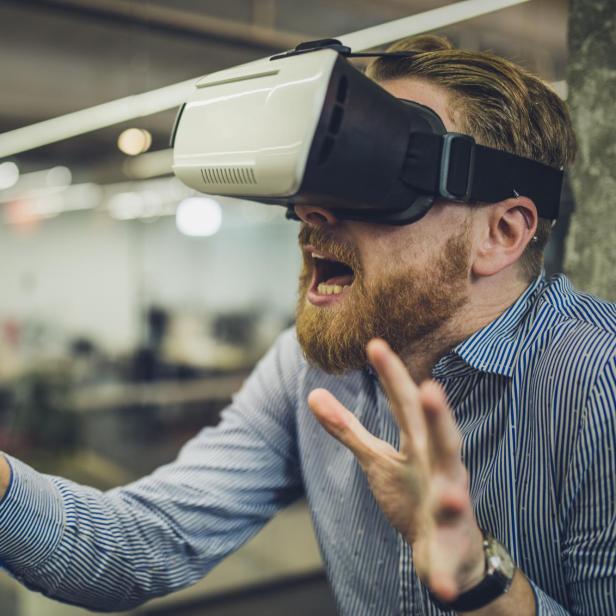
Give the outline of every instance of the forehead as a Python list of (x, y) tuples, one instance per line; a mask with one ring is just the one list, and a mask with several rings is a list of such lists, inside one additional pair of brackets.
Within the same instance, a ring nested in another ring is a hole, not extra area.
[(449, 113), (449, 101), (447, 91), (441, 87), (425, 80), (413, 78), (398, 78), (400, 79), (386, 80), (378, 83), (382, 87), (395, 97), (414, 101), (430, 108), (438, 114), (448, 131), (454, 131), (456, 127)]

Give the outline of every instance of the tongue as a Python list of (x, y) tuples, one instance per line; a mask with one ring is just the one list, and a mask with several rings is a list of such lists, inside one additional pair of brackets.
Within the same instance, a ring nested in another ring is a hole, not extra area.
[(340, 274), (342, 275), (337, 275), (330, 278), (325, 281), (325, 284), (330, 285), (337, 285), (342, 286), (351, 285), (354, 277), (353, 274)]

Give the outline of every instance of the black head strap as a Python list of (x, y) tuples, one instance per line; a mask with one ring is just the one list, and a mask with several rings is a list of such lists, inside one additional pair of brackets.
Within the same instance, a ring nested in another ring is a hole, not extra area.
[(440, 135), (425, 133), (411, 133), (406, 159), (401, 176), (405, 183), (425, 193), (437, 194), (442, 198), (453, 201), (494, 203), (516, 196), (526, 196), (534, 202), (540, 217), (554, 220), (558, 217), (563, 171), (536, 161), (475, 143), (471, 136), (455, 133)]
[(472, 201), (494, 203), (516, 195), (526, 196), (534, 202), (540, 217), (548, 219), (558, 219), (561, 187), (563, 179), (563, 171), (527, 158), (480, 145), (475, 145), (474, 168), (469, 198)]

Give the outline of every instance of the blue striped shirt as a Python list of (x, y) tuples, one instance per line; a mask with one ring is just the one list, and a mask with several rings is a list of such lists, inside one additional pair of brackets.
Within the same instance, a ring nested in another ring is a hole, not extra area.
[[(278, 511), (304, 493), (309, 504), (324, 563), (341, 614), (352, 616), (441, 614), (414, 573), (410, 549), (384, 519), (352, 454), (322, 429), (306, 405), (306, 396), (315, 386), (328, 388), (376, 435), (396, 446), (399, 435), (380, 385), (368, 369), (334, 377), (307, 365), (292, 330), (288, 330), (261, 361), (214, 428), (206, 428), (183, 448), (177, 460), (135, 483), (105, 493), (40, 473), (9, 457), (13, 473), (10, 487), (0, 507), (0, 559), (20, 581), (53, 597), (101, 610), (126, 609), (194, 582), (259, 530)], [(616, 615), (616, 306), (574, 291), (562, 275), (548, 282), (540, 276), (507, 311), (437, 361), (432, 374), (444, 385), (463, 437), (463, 458), (469, 472), (471, 494), (479, 526), (497, 536), (532, 583), (539, 615)]]

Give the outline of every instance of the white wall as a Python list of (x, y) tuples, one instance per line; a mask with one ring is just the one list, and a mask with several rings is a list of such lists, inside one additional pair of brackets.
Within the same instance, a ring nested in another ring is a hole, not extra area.
[(37, 321), (50, 324), (72, 334), (91, 335), (108, 350), (119, 351), (132, 347), (139, 336), (140, 315), (144, 306), (154, 302), (173, 309), (229, 311), (261, 304), (276, 312), (292, 313), (295, 301), (299, 260), (296, 237), (298, 224), (284, 221), (281, 209), (254, 205), (249, 208), (267, 208), (255, 219), (245, 215), (245, 210), (224, 211), (223, 226), (217, 235), (207, 238), (188, 238), (177, 232), (173, 216), (150, 222), (133, 221), (123, 222), (115, 221), (105, 212), (82, 212), (66, 214), (44, 222), (28, 232), (19, 232), (13, 227), (0, 225), (0, 324), (8, 319)]

